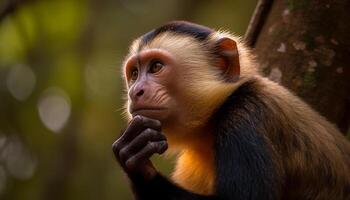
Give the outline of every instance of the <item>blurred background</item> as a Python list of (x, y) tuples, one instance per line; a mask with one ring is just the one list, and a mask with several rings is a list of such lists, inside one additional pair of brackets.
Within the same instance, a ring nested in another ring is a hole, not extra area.
[[(0, 11), (7, 15), (0, 15), (0, 199), (17, 200), (62, 199), (68, 200), (72, 199), (132, 199), (128, 183), (113, 157), (111, 147), (126, 121), (122, 118), (123, 84), (120, 75), (121, 63), (131, 41), (146, 32), (170, 20), (188, 20), (215, 28), (223, 28), (243, 36), (256, 4), (256, 0), (211, 0), (142, 0), (107, 0), (103, 1), (93, 0), (0, 0)], [(155, 157), (156, 166), (164, 173), (169, 174), (173, 166), (172, 159), (165, 160)]]

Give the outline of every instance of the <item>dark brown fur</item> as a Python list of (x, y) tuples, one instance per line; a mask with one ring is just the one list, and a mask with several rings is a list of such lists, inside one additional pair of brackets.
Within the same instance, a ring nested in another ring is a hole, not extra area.
[(256, 95), (260, 97), (268, 110), (264, 119), (264, 123), (258, 127), (259, 132), (265, 136), (267, 140), (271, 145), (274, 155), (275, 163), (279, 170), (279, 175), (283, 177), (283, 181), (282, 195), (283, 199), (350, 199), (350, 147), (349, 143), (339, 131), (323, 117), (314, 111), (299, 99), (280, 86), (264, 78), (259, 78), (254, 81), (254, 88)]

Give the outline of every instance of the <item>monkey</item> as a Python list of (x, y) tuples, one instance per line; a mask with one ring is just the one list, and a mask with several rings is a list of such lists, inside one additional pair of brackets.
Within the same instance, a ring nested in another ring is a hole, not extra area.
[[(127, 127), (112, 146), (116, 159), (129, 179), (135, 199), (144, 200), (152, 199), (173, 200), (258, 200), (323, 200), (334, 199), (341, 200), (350, 199), (350, 144), (336, 127), (289, 90), (261, 75), (254, 55), (241, 38), (225, 31), (218, 31), (202, 25), (184, 21), (172, 21), (141, 36), (133, 42), (123, 63), (122, 75), (125, 80), (127, 95), (125, 107), (129, 120)], [(159, 173), (150, 160), (150, 156), (163, 153), (174, 152), (179, 153), (171, 180)]]

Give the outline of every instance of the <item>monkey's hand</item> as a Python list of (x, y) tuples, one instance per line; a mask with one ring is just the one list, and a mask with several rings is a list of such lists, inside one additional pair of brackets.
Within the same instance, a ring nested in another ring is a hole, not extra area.
[(167, 150), (168, 146), (166, 138), (161, 132), (161, 123), (157, 120), (152, 119), (142, 116), (135, 116), (119, 139), (116, 140), (112, 145), (114, 154), (117, 160), (123, 169), (128, 175), (130, 178), (134, 177), (138, 177), (141, 175), (143, 179), (149, 180), (156, 176), (158, 172), (156, 170), (150, 160), (151, 156), (156, 153), (161, 154)]

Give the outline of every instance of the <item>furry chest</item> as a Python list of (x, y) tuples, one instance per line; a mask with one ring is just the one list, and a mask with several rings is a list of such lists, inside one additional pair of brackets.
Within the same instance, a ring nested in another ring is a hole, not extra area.
[(192, 192), (193, 192), (205, 195), (209, 195), (214, 193), (214, 186), (215, 176), (214, 161), (212, 153), (206, 152), (195, 152), (187, 150), (182, 153), (177, 161), (176, 167), (172, 177), (175, 182), (184, 188)]

